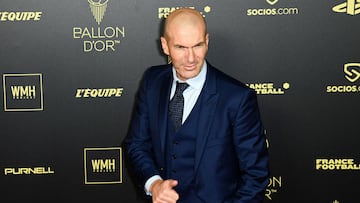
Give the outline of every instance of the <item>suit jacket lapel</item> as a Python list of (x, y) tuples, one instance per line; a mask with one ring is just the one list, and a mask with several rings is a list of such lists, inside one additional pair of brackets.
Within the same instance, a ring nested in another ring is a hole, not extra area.
[(195, 172), (196, 174), (201, 159), (206, 145), (207, 140), (210, 134), (210, 130), (214, 116), (216, 108), (219, 95), (218, 96), (217, 89), (217, 80), (216, 75), (211, 67), (208, 63), (208, 68), (206, 80), (203, 89), (199, 98), (201, 103), (200, 102), (200, 107), (199, 114), (201, 119), (199, 121), (199, 125), (197, 129), (196, 149), (195, 156)]
[(160, 89), (159, 101), (158, 110), (158, 117), (159, 115), (158, 122), (158, 127), (160, 135), (161, 152), (164, 154), (165, 153), (166, 137), (167, 130), (168, 110), (168, 106), (171, 88), (172, 80), (172, 74), (171, 67), (169, 72), (167, 69), (167, 73), (164, 76), (163, 80), (158, 84), (160, 84), (158, 88)]

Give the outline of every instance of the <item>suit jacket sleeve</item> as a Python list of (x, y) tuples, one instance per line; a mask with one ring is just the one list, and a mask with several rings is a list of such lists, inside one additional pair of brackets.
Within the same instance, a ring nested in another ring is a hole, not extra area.
[(265, 190), (267, 186), (269, 178), (268, 155), (265, 139), (264, 130), (261, 122), (256, 95), (254, 91), (249, 91), (241, 103), (236, 114), (233, 125), (233, 140), (239, 163), (239, 167), (242, 175), (241, 175), (236, 192), (231, 202), (246, 203), (258, 203), (263, 202)]
[(149, 112), (148, 93), (147, 95), (149, 83), (147, 79), (151, 77), (147, 75), (149, 75), (149, 71), (146, 71), (137, 93), (133, 112), (131, 122), (130, 128), (128, 134), (123, 143), (125, 150), (125, 155), (131, 166), (130, 172), (134, 173), (139, 187), (144, 187), (146, 180), (147, 180), (154, 175), (160, 175), (159, 171), (154, 162), (153, 152), (153, 148), (151, 144), (151, 139), (149, 129)]

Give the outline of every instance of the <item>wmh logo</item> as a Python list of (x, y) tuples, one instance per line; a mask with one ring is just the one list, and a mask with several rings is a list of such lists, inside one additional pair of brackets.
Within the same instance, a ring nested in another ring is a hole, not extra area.
[(85, 184), (111, 184), (122, 183), (122, 164), (121, 147), (111, 147), (107, 148), (84, 148), (84, 166)]
[(33, 74), (3, 74), (4, 106), (4, 111), (39, 111), (43, 110), (43, 95), (42, 78), (42, 74), (38, 73)]
[(116, 162), (115, 159), (92, 159), (91, 161), (93, 173), (111, 172), (116, 172), (116, 168), (115, 166)]
[(11, 91), (13, 99), (35, 99), (36, 97), (36, 89), (35, 85), (29, 85), (25, 86), (11, 86)]

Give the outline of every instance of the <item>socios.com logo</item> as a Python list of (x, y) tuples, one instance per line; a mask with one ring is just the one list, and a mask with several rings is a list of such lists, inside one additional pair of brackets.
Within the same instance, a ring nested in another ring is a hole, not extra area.
[(270, 5), (272, 6), (268, 7), (264, 7), (260, 8), (259, 7), (247, 9), (246, 14), (248, 16), (267, 16), (286, 15), (295, 15), (299, 14), (299, 9), (296, 7), (290, 6), (292, 7), (277, 7), (273, 6), (277, 3), (278, 3), (278, 0), (266, 0), (266, 2)]
[(360, 77), (360, 63), (348, 63), (344, 65), (344, 69), (345, 77), (348, 81), (353, 82), (351, 83), (358, 81)]
[(273, 5), (277, 3), (279, 1), (277, 0), (267, 0), (267, 4), (268, 3), (271, 5)]
[(332, 8), (333, 11), (339, 13), (345, 13), (349, 15), (356, 15), (360, 13), (360, 0), (348, 0), (345, 2), (337, 5)]
[(356, 63), (350, 62), (352, 63), (347, 63), (343, 65), (344, 76), (349, 82), (341, 84), (335, 84), (327, 85), (326, 90), (327, 93), (359, 93), (360, 91), (360, 85), (354, 82), (360, 81), (360, 63)]

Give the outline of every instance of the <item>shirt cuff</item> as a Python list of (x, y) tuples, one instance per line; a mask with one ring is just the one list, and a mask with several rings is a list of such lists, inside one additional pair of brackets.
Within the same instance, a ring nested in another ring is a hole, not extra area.
[(153, 183), (157, 180), (162, 180), (162, 179), (159, 175), (155, 175), (151, 177), (146, 181), (144, 188), (146, 194), (150, 196), (152, 196), (151, 192), (149, 191), (150, 187), (152, 184)]

